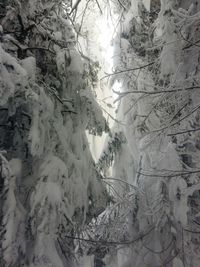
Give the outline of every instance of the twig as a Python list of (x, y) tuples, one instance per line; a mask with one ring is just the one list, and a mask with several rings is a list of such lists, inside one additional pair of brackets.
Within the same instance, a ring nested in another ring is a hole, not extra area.
[(139, 173), (139, 174), (144, 176), (147, 177), (164, 178), (169, 178), (178, 177), (178, 176), (191, 174), (200, 173), (200, 169), (199, 171), (189, 171), (177, 172), (176, 174), (176, 172), (173, 174), (165, 174), (167, 175), (162, 174), (158, 175), (160, 174), (151, 174), (140, 172), (136, 172)]
[[(185, 50), (193, 46), (197, 46), (195, 45), (200, 42), (200, 40), (195, 41), (197, 42), (191, 43), (191, 42), (186, 46), (181, 49), (184, 50)], [(187, 39), (187, 41), (188, 41), (188, 40)]]
[(54, 55), (55, 55), (57, 54), (53, 51), (47, 48), (41, 47), (28, 47), (24, 49), (22, 49), (22, 51), (33, 50), (42, 50), (50, 53)]
[(90, 2), (90, 0), (88, 0), (83, 11), (83, 15), (82, 16), (80, 25), (79, 29), (77, 33), (77, 44), (78, 42), (78, 38), (82, 28), (85, 14), (86, 14), (87, 9)]
[(163, 265), (158, 265), (154, 267), (160, 267), (167, 266), (172, 260), (173, 262), (174, 257), (175, 259), (179, 253), (179, 251), (178, 251), (169, 259), (165, 260), (162, 264)]
[(103, 13), (102, 10), (99, 4), (98, 0), (95, 0), (102, 16)]
[(172, 238), (172, 239), (169, 243), (167, 247), (162, 249), (163, 250), (157, 251), (155, 251), (143, 244), (144, 247), (151, 252), (155, 254), (160, 254), (168, 250), (175, 241), (175, 238)]
[(116, 197), (117, 195), (122, 202), (123, 200), (123, 199), (114, 187), (114, 186), (104, 180), (103, 182), (109, 186), (113, 191), (116, 195)]
[[(200, 48), (200, 45), (195, 44), (199, 42), (199, 40), (196, 42), (195, 43), (191, 41), (186, 39), (183, 35), (181, 31), (182, 27), (179, 29), (179, 32), (181, 36), (181, 38), (192, 46), (195, 46)], [(181, 49), (183, 50), (186, 48)]]
[(56, 53), (48, 48), (42, 47), (23, 47), (19, 44), (16, 42), (12, 40), (10, 40), (11, 43), (18, 47), (21, 51), (26, 52), (28, 50), (41, 50), (49, 52), (55, 55), (56, 55)]
[(121, 1), (122, 0), (117, 0), (120, 5), (125, 9), (123, 10), (128, 10), (126, 8)]
[(104, 112), (114, 121), (119, 124), (124, 125), (125, 125), (125, 124), (121, 122), (116, 119), (108, 112), (102, 107), (101, 107)]
[(200, 231), (196, 231), (188, 229), (183, 228), (184, 231), (196, 234), (200, 234)]
[(96, 244), (100, 243), (101, 244), (110, 246), (114, 246), (122, 244), (129, 245), (134, 243), (142, 239), (146, 236), (150, 234), (155, 228), (155, 226), (153, 226), (144, 233), (140, 233), (135, 239), (131, 240), (115, 241), (99, 240), (90, 239), (77, 237), (73, 236), (66, 235), (65, 237), (71, 239), (83, 241), (91, 243), (96, 243)]
[(182, 134), (187, 133), (193, 132), (200, 131), (200, 128), (195, 128), (197, 129), (192, 129), (178, 132), (169, 134), (166, 135), (168, 136), (173, 136)]
[(77, 0), (73, 7), (72, 8), (69, 14), (70, 16), (72, 14), (75, 9), (77, 9), (78, 5), (80, 4), (81, 0)]
[(118, 181), (123, 183), (129, 186), (134, 188), (134, 189), (138, 190), (139, 189), (135, 186), (127, 182), (120, 179), (109, 177), (104, 177), (100, 179), (105, 180), (109, 180)]
[(172, 123), (173, 119), (174, 120), (181, 115), (181, 111), (183, 111), (186, 106), (187, 108), (188, 103), (185, 103), (174, 115), (169, 122), (170, 123)]
[(198, 222), (195, 220), (193, 220), (193, 222), (200, 226), (200, 222)]
[(100, 79), (101, 82), (102, 80), (111, 76), (112, 76), (123, 73), (127, 72), (134, 71), (138, 70), (143, 69), (156, 63), (154, 62), (150, 62), (152, 63), (149, 63), (145, 65), (139, 67), (127, 69), (119, 71), (113, 73), (107, 74)]
[(124, 96), (128, 94), (143, 94), (152, 95), (161, 94), (170, 93), (174, 93), (182, 91), (188, 91), (198, 89), (200, 89), (200, 86), (190, 86), (192, 87), (182, 88), (178, 88), (173, 90), (169, 90), (155, 91), (151, 91), (137, 90), (129, 91), (120, 93), (120, 92), (113, 90), (113, 92), (117, 94), (123, 96), (124, 94)]
[(148, 133), (149, 134), (157, 132), (162, 131), (169, 128), (174, 126), (190, 116), (196, 111), (200, 108), (200, 105), (197, 106), (188, 114), (184, 116), (177, 121), (162, 128), (154, 130)]

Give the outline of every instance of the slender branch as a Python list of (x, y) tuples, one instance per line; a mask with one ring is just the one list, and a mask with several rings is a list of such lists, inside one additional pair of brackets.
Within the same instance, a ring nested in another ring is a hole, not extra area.
[(174, 126), (190, 116), (196, 111), (200, 108), (200, 105), (196, 106), (189, 114), (187, 114), (175, 122), (164, 127), (159, 129), (153, 130), (152, 131), (147, 134), (149, 134), (157, 132), (162, 131), (169, 128)]
[(121, 125), (125, 125), (123, 122), (119, 121), (116, 119), (108, 112), (102, 107), (101, 106), (102, 109), (112, 120)]
[(115, 93), (122, 96), (124, 95), (124, 96), (128, 94), (143, 94), (152, 95), (161, 94), (170, 93), (174, 93), (182, 91), (188, 91), (198, 89), (200, 89), (200, 86), (190, 86), (192, 87), (183, 88), (179, 88), (172, 90), (155, 91), (148, 91), (140, 90), (136, 90), (124, 92), (121, 92), (123, 93), (113, 90), (114, 94)]
[(103, 182), (109, 186), (116, 195), (122, 202), (123, 200), (123, 199), (114, 187), (114, 186), (104, 180)]
[(200, 173), (200, 169), (199, 171), (187, 171), (179, 172), (172, 174), (165, 174), (167, 175), (162, 174), (158, 175), (160, 174), (150, 174), (142, 172), (137, 172), (137, 173), (146, 177), (150, 177), (163, 178), (169, 178), (178, 177), (178, 176), (191, 174)]
[(157, 251), (156, 251), (150, 248), (143, 244), (144, 247), (151, 252), (155, 254), (159, 254), (163, 253), (168, 250), (175, 241), (175, 238), (172, 238), (172, 239), (169, 243), (167, 247), (162, 249), (163, 250)]
[[(188, 49), (193, 46), (197, 46), (195, 45), (200, 42), (200, 40), (195, 41), (197, 42), (191, 43), (191, 42), (186, 46), (181, 49), (184, 50)], [(188, 40), (187, 41), (188, 43)]]
[(80, 4), (81, 0), (77, 0), (73, 7), (72, 8), (69, 14), (70, 16), (72, 14), (75, 9), (77, 9), (78, 5)]
[(57, 54), (53, 51), (47, 48), (43, 47), (28, 47), (24, 49), (22, 49), (23, 51), (32, 50), (42, 50), (50, 53), (54, 55), (55, 55)]
[(79, 29), (77, 33), (77, 43), (78, 41), (78, 37), (81, 31), (83, 25), (84, 17), (86, 13), (88, 6), (90, 2), (90, 0), (88, 0), (83, 11), (83, 15), (82, 16), (80, 25)]
[(165, 97), (167, 96), (163, 94), (160, 96), (159, 95), (159, 99), (157, 99), (156, 103), (155, 103), (149, 112), (146, 116), (146, 117), (141, 123), (141, 125), (145, 125), (145, 123), (152, 113), (154, 111), (155, 111), (156, 108), (159, 104), (164, 98)]
[(102, 16), (103, 13), (102, 10), (98, 1), (99, 0), (95, 0)]
[(150, 228), (146, 231), (147, 232), (141, 233), (135, 239), (131, 240), (115, 241), (99, 240), (95, 240), (91, 239), (83, 238), (72, 236), (66, 235), (65, 237), (70, 239), (83, 241), (91, 243), (101, 244), (110, 246), (114, 246), (122, 244), (129, 245), (134, 243), (142, 239), (146, 236), (150, 234), (155, 228), (155, 226), (154, 226)]
[[(200, 41), (198, 40), (197, 42), (193, 42), (189, 40), (184, 37), (181, 31), (182, 27), (179, 29), (179, 32), (181, 36), (181, 38), (192, 46), (195, 46), (200, 48), (200, 45), (198, 45), (196, 44)], [(186, 48), (181, 49), (183, 50)]]
[(118, 181), (123, 183), (129, 186), (134, 188), (134, 189), (138, 190), (139, 189), (135, 186), (127, 182), (120, 179), (109, 177), (105, 177), (101, 179), (104, 180), (109, 180)]
[(181, 111), (182, 111), (187, 107), (188, 103), (185, 103), (173, 116), (169, 122), (170, 123), (174, 122), (172, 121), (174, 120), (181, 115)]
[(112, 76), (123, 73), (127, 72), (134, 71), (138, 70), (143, 69), (156, 63), (154, 62), (150, 62), (152, 63), (149, 63), (145, 65), (139, 67), (133, 68), (128, 69), (119, 71), (113, 73), (107, 74), (100, 79), (101, 82), (102, 80), (111, 76)]
[(124, 10), (128, 10), (126, 8), (121, 1), (122, 0), (117, 0), (118, 2), (121, 6), (121, 8), (122, 6)]
[(200, 222), (198, 222), (195, 220), (193, 220), (194, 223), (200, 226)]
[(197, 129), (192, 129), (178, 132), (169, 134), (166, 135), (168, 136), (173, 136), (182, 134), (187, 133), (193, 132), (200, 131), (200, 128), (195, 128)]
[(179, 251), (175, 251), (177, 252), (169, 259), (168, 258), (161, 264), (163, 265), (158, 265), (154, 267), (160, 267), (167, 266), (172, 260), (173, 262), (174, 257), (175, 259), (179, 253)]
[(26, 52), (28, 50), (41, 50), (49, 52), (55, 55), (56, 55), (56, 53), (48, 48), (42, 47), (24, 47), (19, 44), (16, 42), (12, 40), (11, 39), (11, 43), (12, 43), (16, 46), (22, 51)]
[(200, 234), (200, 231), (197, 231), (183, 228), (184, 231), (196, 234)]

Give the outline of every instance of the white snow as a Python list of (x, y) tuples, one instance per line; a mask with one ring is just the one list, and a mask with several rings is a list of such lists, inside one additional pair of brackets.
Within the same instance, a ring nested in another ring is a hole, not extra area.
[(182, 263), (181, 259), (176, 257), (173, 261), (173, 267), (184, 267), (183, 263)]
[(21, 66), (26, 70), (28, 77), (28, 79), (32, 82), (36, 81), (35, 80), (36, 70), (36, 61), (34, 57), (28, 57), (22, 60), (21, 61)]
[(142, 0), (143, 3), (147, 11), (150, 11), (151, 0)]
[(16, 177), (20, 177), (21, 175), (22, 167), (22, 163), (21, 159), (17, 158), (13, 158), (9, 161), (9, 165), (13, 175)]

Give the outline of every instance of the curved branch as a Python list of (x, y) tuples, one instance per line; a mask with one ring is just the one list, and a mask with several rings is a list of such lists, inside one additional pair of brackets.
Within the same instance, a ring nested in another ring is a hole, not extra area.
[(136, 238), (132, 240), (115, 241), (98, 240), (83, 238), (73, 236), (65, 235), (65, 237), (71, 239), (78, 240), (86, 242), (100, 244), (110, 246), (123, 245), (129, 245), (134, 243), (142, 239), (146, 236), (150, 234), (155, 228), (155, 226), (153, 226), (144, 233), (140, 233), (137, 238)]
[(175, 242), (175, 238), (173, 237), (171, 241), (169, 243), (167, 247), (162, 249), (163, 250), (157, 251), (155, 251), (148, 247), (143, 244), (144, 247), (151, 252), (155, 254), (160, 254), (168, 250), (173, 243)]

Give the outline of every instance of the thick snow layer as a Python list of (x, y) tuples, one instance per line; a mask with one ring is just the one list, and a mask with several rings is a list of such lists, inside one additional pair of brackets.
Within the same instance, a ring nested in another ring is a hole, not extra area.
[(28, 77), (28, 79), (32, 82), (36, 81), (35, 80), (36, 70), (36, 61), (34, 57), (30, 57), (26, 58), (22, 60), (21, 61), (21, 66), (26, 70)]
[(173, 201), (173, 208), (174, 206), (173, 214), (175, 218), (176, 221), (181, 223), (182, 226), (185, 227), (187, 226), (188, 219), (187, 214), (188, 210), (189, 210), (187, 202), (188, 201), (187, 194), (185, 194), (185, 191), (187, 187), (187, 184), (184, 179), (180, 178), (174, 178), (170, 181), (169, 186), (169, 196), (171, 201)]
[(1, 77), (0, 84), (0, 104), (3, 105), (7, 102), (8, 98), (14, 95), (17, 86), (22, 86), (22, 88), (27, 85), (27, 73), (25, 69), (20, 66), (19, 62), (13, 57), (8, 53), (6, 53), (2, 47), (1, 43), (0, 45), (0, 67), (1, 65), (0, 72)]
[(80, 259), (79, 266), (80, 267), (93, 267), (94, 265), (94, 256), (84, 256)]
[(20, 177), (22, 169), (22, 163), (21, 159), (17, 158), (14, 158), (9, 161), (9, 165), (13, 175), (16, 177)]
[(182, 263), (181, 259), (176, 257), (173, 261), (173, 267), (184, 267), (183, 263)]
[(143, 3), (147, 11), (150, 11), (151, 0), (142, 0)]

